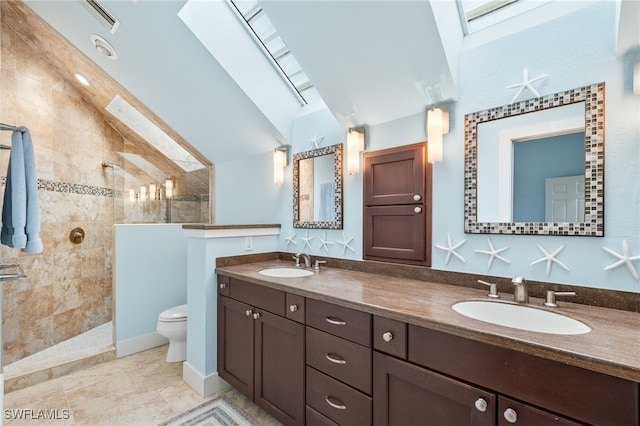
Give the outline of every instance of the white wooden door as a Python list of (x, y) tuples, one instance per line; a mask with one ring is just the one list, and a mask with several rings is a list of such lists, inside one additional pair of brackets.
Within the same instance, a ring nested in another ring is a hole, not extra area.
[(584, 175), (578, 175), (576, 176), (571, 176), (545, 179), (545, 222), (584, 222)]

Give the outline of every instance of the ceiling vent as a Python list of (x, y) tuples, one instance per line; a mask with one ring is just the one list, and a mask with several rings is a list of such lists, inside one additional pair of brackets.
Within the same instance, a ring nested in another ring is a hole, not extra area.
[(98, 21), (104, 25), (111, 34), (115, 34), (120, 24), (118, 20), (100, 3), (96, 0), (78, 0)]

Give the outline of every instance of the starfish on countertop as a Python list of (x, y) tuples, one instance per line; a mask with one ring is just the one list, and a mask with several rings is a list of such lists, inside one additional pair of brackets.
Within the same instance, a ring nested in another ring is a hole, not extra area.
[(628, 270), (631, 274), (634, 279), (638, 280), (640, 277), (638, 273), (633, 264), (633, 260), (634, 261), (640, 260), (640, 255), (630, 256), (629, 251), (629, 245), (627, 240), (623, 240), (622, 245), (622, 255), (608, 248), (603, 246), (602, 249), (611, 255), (620, 260), (604, 268), (604, 270), (609, 270), (617, 267), (623, 265), (621, 264), (626, 264)]
[(545, 261), (547, 262), (546, 269), (546, 273), (548, 277), (551, 272), (552, 263), (556, 263), (563, 268), (568, 271), (570, 271), (570, 269), (555, 257), (565, 248), (565, 245), (562, 245), (553, 252), (552, 253), (548, 253), (545, 248), (538, 244), (537, 243), (537, 247), (544, 253), (543, 257), (532, 262), (530, 265), (534, 265), (541, 262)]
[(508, 264), (512, 263), (507, 259), (500, 255), (500, 253), (509, 249), (509, 246), (498, 249), (495, 249), (491, 240), (488, 236), (487, 238), (490, 250), (475, 250), (475, 252), (488, 255), (490, 256), (488, 262), (488, 268), (491, 269), (493, 263), (496, 258)]
[(465, 259), (455, 251), (460, 247), (467, 241), (464, 239), (454, 245), (452, 243), (451, 238), (449, 233), (447, 234), (448, 246), (446, 247), (441, 246), (436, 244), (436, 247), (447, 252), (447, 255), (445, 261), (445, 265), (449, 265), (448, 264), (452, 256), (452, 255), (458, 258), (462, 263), (466, 263)]
[(546, 75), (542, 75), (529, 80), (528, 71), (526, 68), (523, 71), (523, 79), (522, 83), (519, 83), (508, 86), (507, 89), (518, 88), (519, 89), (511, 101), (513, 104), (517, 98), (523, 93), (525, 89), (533, 93), (536, 98), (540, 96), (536, 89), (531, 85), (543, 80), (548, 76)]

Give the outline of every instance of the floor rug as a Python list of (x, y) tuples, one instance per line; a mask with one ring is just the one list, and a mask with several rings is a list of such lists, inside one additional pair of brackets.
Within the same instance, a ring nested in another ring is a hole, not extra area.
[(257, 422), (232, 400), (224, 396), (221, 396), (216, 398), (177, 416), (157, 426), (260, 426)]

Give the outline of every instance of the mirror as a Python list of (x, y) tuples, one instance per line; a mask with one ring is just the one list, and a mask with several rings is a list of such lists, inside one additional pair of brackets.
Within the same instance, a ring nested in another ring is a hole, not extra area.
[(465, 115), (465, 233), (604, 236), (604, 83), (600, 83)]
[(293, 159), (293, 228), (320, 229), (342, 229), (342, 143), (332, 146), (294, 154)]

